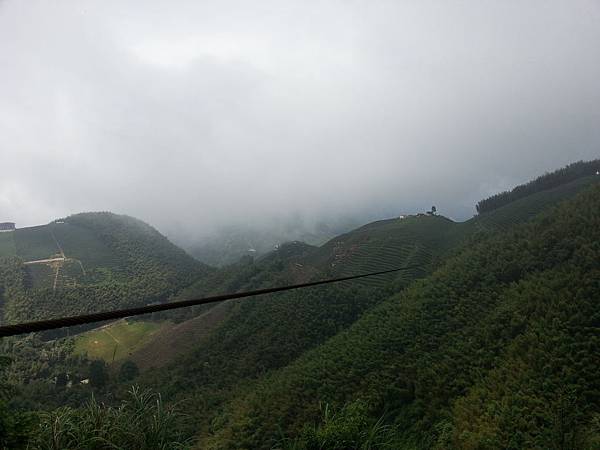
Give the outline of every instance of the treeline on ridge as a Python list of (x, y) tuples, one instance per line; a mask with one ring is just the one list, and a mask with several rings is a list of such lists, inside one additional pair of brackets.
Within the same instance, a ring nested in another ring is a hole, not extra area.
[(508, 204), (514, 201), (537, 192), (557, 187), (563, 184), (568, 183), (580, 178), (587, 176), (595, 175), (600, 168), (600, 160), (598, 160), (576, 162), (553, 172), (547, 173), (531, 181), (507, 191), (496, 194), (477, 203), (476, 208), (479, 214), (489, 212)]

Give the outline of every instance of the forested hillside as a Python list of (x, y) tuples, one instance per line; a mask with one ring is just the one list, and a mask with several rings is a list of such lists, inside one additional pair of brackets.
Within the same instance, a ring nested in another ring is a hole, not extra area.
[(152, 227), (134, 218), (107, 213), (83, 213), (43, 226), (19, 229), (13, 232), (16, 251), (15, 255), (0, 258), (0, 264), (13, 274), (12, 283), (20, 286), (19, 295), (6, 294), (1, 297), (6, 323), (96, 311), (167, 300), (172, 295), (210, 271), (208, 267), (196, 261), (183, 251), (172, 244)]
[[(463, 250), (426, 279), (418, 282), (364, 315), (353, 327), (244, 391), (203, 432), (203, 448), (270, 448), (285, 437), (292, 437), (293, 448), (358, 448), (382, 416), (386, 427), (380, 430), (391, 448), (512, 448), (596, 448), (600, 438), (600, 376), (598, 369), (600, 362), (600, 187), (594, 186), (570, 201), (548, 211), (531, 223), (485, 238)], [(320, 421), (319, 403), (342, 409), (335, 420)]]
[[(39, 335), (2, 340), (0, 352), (14, 359), (2, 378), (13, 385), (10, 403), (19, 421), (32, 411), (37, 422), (28, 424), (34, 449), (51, 433), (60, 434), (68, 445), (71, 427), (82, 440), (91, 438), (80, 428), (95, 416), (104, 436), (115, 435), (114, 445), (133, 449), (144, 433), (152, 433), (147, 422), (140, 423), (141, 434), (127, 437), (116, 418), (129, 415), (131, 383), (161, 394), (155, 405), (167, 411), (168, 437), (160, 437), (163, 448), (234, 448), (347, 449), (351, 448), (438, 449), (536, 448), (593, 449), (600, 439), (598, 320), (600, 241), (600, 177), (583, 176), (521, 197), (460, 223), (429, 213), (372, 222), (317, 247), (300, 242), (290, 242), (259, 258), (246, 257), (235, 264), (212, 270), (189, 257), (151, 227), (135, 219), (106, 213), (79, 214), (41, 227), (20, 230), (0, 244), (6, 253), (0, 265), (0, 292), (5, 320), (20, 320), (225, 293), (401, 267), (411, 270), (370, 279), (163, 313), (119, 322), (74, 337), (44, 342)], [(91, 393), (109, 408), (93, 402), (82, 408)], [(0, 397), (0, 423), (20, 428), (2, 417), (3, 401)], [(32, 259), (53, 259), (51, 263), (24, 264)], [(148, 391), (132, 398), (155, 399)], [(50, 411), (67, 404), (75, 409)], [(65, 333), (43, 334), (45, 340)]]
[[(352, 289), (334, 287), (222, 305), (214, 311), (157, 336), (155, 343), (132, 357), (143, 367), (148, 367), (149, 355), (166, 355), (165, 339), (172, 350), (167, 357), (154, 358), (150, 365), (163, 367), (160, 371), (144, 374), (143, 381), (164, 392), (171, 400), (184, 400), (189, 413), (204, 432), (214, 428), (214, 421), (221, 424), (223, 419), (214, 416), (224, 402), (230, 402), (234, 411), (238, 409), (237, 400), (248, 381), (262, 378), (290, 363), (304, 353), (344, 330), (366, 311), (393, 293), (401, 291), (415, 279), (421, 278), (442, 265), (447, 257), (458, 251), (463, 243), (468, 244), (527, 221), (540, 212), (583, 191), (598, 180), (588, 177), (528, 197), (462, 223), (456, 223), (439, 216), (416, 216), (375, 222), (336, 238), (319, 248), (290, 243), (256, 262), (250, 261), (227, 272), (221, 270), (218, 276), (227, 290), (246, 289), (395, 267), (416, 266), (408, 272), (354, 284)], [(257, 442), (247, 440), (247, 436), (239, 436), (242, 448), (251, 448)], [(173, 358), (181, 347), (188, 356)], [(198, 294), (205, 284), (198, 283)], [(248, 404), (239, 407), (246, 411)], [(216, 441), (223, 441), (220, 434)], [(338, 367), (341, 372), (348, 368)], [(316, 397), (313, 406), (319, 403)], [(165, 367), (161, 360), (169, 363)]]
[[(209, 274), (212, 270), (189, 256), (148, 225), (133, 218), (107, 213), (85, 213), (55, 221), (45, 226), (26, 228), (3, 234), (11, 237), (15, 245), (13, 254), (0, 257), (0, 307), (3, 323), (11, 323), (106, 310), (166, 301), (189, 284)], [(92, 361), (94, 354), (71, 338), (55, 339), (104, 324), (94, 324), (86, 328), (76, 327), (11, 338), (3, 338), (0, 342), (0, 354), (10, 358), (11, 363), (2, 374), (3, 379), (16, 385), (10, 397), (11, 404), (17, 411), (55, 408), (65, 404), (81, 405), (95, 390), (98, 397), (107, 399), (98, 389), (106, 384), (108, 370), (103, 361)], [(125, 349), (125, 339), (111, 342), (108, 352), (114, 357), (116, 341), (121, 344), (119, 350)], [(130, 329), (151, 330), (160, 325), (132, 325)]]

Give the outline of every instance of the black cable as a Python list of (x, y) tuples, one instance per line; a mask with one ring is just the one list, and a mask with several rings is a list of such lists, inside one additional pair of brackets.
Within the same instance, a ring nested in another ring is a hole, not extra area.
[(358, 275), (278, 287), (262, 289), (238, 293), (226, 294), (210, 297), (131, 308), (90, 314), (10, 325), (0, 327), (0, 337), (4, 337), (33, 332), (37, 332), (66, 327), (122, 318), (144, 314), (212, 303), (228, 300), (248, 297), (315, 286), (396, 272), (418, 268), (419, 266), (406, 267)]

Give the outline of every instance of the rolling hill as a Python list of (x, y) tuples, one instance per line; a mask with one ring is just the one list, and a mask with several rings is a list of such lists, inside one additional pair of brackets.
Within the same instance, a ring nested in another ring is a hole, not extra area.
[(0, 259), (4, 265), (14, 265), (17, 279), (12, 281), (14, 289), (3, 296), (2, 300), (5, 322), (53, 317), (62, 315), (87, 312), (167, 300), (167, 298), (212, 270), (198, 262), (170, 242), (153, 228), (134, 218), (107, 213), (81, 213), (41, 226), (22, 228), (2, 234)]

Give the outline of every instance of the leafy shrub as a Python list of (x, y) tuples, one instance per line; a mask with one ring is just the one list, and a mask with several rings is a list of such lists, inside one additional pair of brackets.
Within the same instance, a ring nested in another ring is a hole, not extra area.
[(368, 405), (364, 402), (359, 400), (345, 406), (336, 412), (327, 404), (321, 404), (321, 420), (319, 424), (305, 426), (298, 438), (294, 439), (284, 439), (280, 446), (286, 450), (339, 450), (354, 449), (358, 450), (389, 449), (397, 448), (395, 443), (396, 439), (394, 427), (385, 423), (384, 415), (378, 419), (373, 419), (370, 413)]
[(65, 407), (46, 413), (41, 414), (39, 426), (30, 447), (39, 450), (97, 450), (112, 449), (135, 450), (172, 450), (189, 448), (189, 442), (183, 441), (175, 430), (175, 425), (180, 416), (172, 407), (166, 407), (159, 395), (132, 386), (127, 400), (117, 407), (106, 406), (98, 403), (93, 397), (83, 409), (76, 409)]

